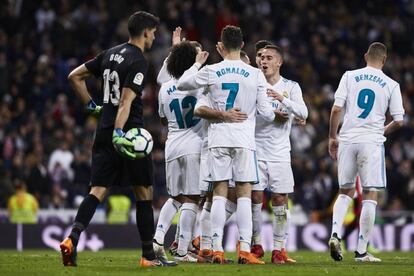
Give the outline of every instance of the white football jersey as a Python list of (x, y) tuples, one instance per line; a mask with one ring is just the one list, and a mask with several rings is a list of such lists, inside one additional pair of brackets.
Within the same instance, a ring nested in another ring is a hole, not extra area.
[(172, 79), (161, 86), (158, 97), (159, 105), (159, 116), (168, 119), (168, 135), (165, 148), (165, 160), (169, 161), (188, 154), (200, 154), (202, 139), (202, 124), (200, 118), (194, 117), (193, 114), (197, 99), (201, 95), (202, 89), (197, 89), (189, 91), (181, 91), (177, 89), (177, 79)]
[(394, 120), (397, 121), (403, 120), (404, 111), (400, 87), (398, 83), (383, 73), (382, 70), (367, 66), (361, 69), (345, 72), (342, 77), (335, 95), (335, 105), (340, 107), (345, 106), (345, 112), (344, 121), (338, 136), (339, 141), (346, 143), (383, 143), (386, 139), (384, 135), (384, 125), (388, 108)]
[(266, 95), (266, 80), (263, 74), (260, 70), (249, 65), (240, 60), (225, 60), (221, 62), (203, 67), (200, 71), (197, 71), (197, 64), (193, 65), (190, 69), (185, 72), (178, 82), (178, 89), (187, 90), (203, 87), (208, 87), (209, 91), (208, 96), (210, 104), (213, 109), (225, 111), (234, 107), (240, 108), (242, 112), (246, 113), (248, 117), (246, 121), (239, 123), (211, 122), (208, 131), (208, 144), (209, 148), (218, 147), (240, 147), (255, 150), (255, 137), (254, 137), (256, 113), (257, 111), (261, 114), (265, 120), (273, 121), (275, 115), (269, 100)]
[(279, 81), (275, 84), (273, 86), (269, 84), (269, 88), (281, 94), (285, 97), (282, 104), (276, 100), (272, 101), (272, 104), (275, 109), (280, 109), (289, 113), (289, 118), (285, 123), (269, 122), (263, 119), (261, 115), (257, 116), (255, 137), (256, 139), (257, 159), (263, 161), (290, 162), (291, 158), (290, 153), (291, 148), (290, 139), (290, 135), (291, 127), (294, 117), (306, 120), (308, 115), (308, 111), (303, 99), (301, 89), (298, 83), (284, 78), (280, 77)]

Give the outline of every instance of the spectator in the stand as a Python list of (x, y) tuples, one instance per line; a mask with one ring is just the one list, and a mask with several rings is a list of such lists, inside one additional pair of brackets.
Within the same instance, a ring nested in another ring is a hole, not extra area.
[(9, 218), (11, 223), (17, 223), (32, 224), (37, 223), (37, 212), (39, 207), (36, 199), (33, 195), (29, 194), (26, 190), (26, 185), (23, 179), (16, 178), (14, 182), (15, 187), (16, 191), (14, 195), (10, 198), (8, 202), (8, 206)]

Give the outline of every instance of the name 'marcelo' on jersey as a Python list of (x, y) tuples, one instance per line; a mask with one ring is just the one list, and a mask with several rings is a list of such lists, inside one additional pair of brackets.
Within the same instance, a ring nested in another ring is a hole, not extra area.
[(159, 105), (159, 116), (168, 120), (168, 135), (165, 148), (165, 160), (169, 161), (188, 154), (200, 154), (203, 134), (202, 124), (200, 118), (194, 117), (194, 109), (197, 102), (197, 98), (201, 96), (203, 89), (195, 89), (187, 91), (181, 91), (177, 89), (177, 79), (171, 79), (171, 80), (163, 84), (160, 89), (158, 97)]
[(302, 96), (302, 92), (299, 83), (280, 77), (279, 81), (273, 85), (269, 84), (269, 88), (284, 96), (282, 103), (276, 100), (272, 100), (272, 106), (276, 109), (280, 109), (289, 113), (289, 118), (285, 123), (273, 122), (269, 122), (263, 119), (261, 115), (258, 115), (256, 121), (256, 131), (255, 135), (256, 139), (256, 150), (258, 160), (265, 161), (286, 162), (290, 162), (291, 158), (290, 153), (291, 148), (290, 139), (290, 133), (293, 120), (295, 117), (301, 119), (306, 120), (308, 115), (308, 111)]
[(259, 112), (267, 120), (272, 121), (275, 115), (269, 100), (266, 95), (266, 89), (267, 83), (263, 74), (260, 70), (249, 65), (240, 60), (229, 60), (225, 59), (219, 63), (205, 66), (199, 72), (196, 65), (194, 65), (184, 73), (178, 82), (178, 88), (184, 90), (206, 87), (208, 88), (208, 98), (212, 108), (218, 110), (225, 111), (237, 107), (249, 117), (242, 123), (211, 122), (208, 131), (208, 144), (209, 148), (220, 147), (237, 147), (255, 150), (255, 137), (254, 137), (256, 113)]
[(132, 103), (129, 117), (125, 125), (125, 129), (129, 129), (135, 127), (143, 127), (141, 93), (144, 88), (148, 64), (142, 53), (141, 49), (134, 45), (128, 43), (124, 43), (104, 51), (91, 60), (85, 63), (86, 68), (94, 75), (102, 80), (103, 102), (103, 111), (98, 123), (98, 129), (109, 128), (113, 129), (123, 88), (129, 88), (135, 92), (137, 96)]
[(399, 121), (403, 120), (404, 110), (402, 102), (402, 98), (399, 84), (388, 76), (384, 74), (382, 70), (368, 66), (357, 70), (344, 72), (335, 95), (335, 101), (334, 105), (341, 107), (345, 106), (345, 112), (344, 121), (338, 136), (339, 141), (346, 143), (383, 143), (386, 139), (384, 135), (384, 125), (386, 118), (386, 112), (389, 109), (391, 115), (395, 121)]

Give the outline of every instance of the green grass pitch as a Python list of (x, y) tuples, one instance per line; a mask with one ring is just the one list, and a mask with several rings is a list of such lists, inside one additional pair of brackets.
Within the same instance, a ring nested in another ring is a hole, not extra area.
[[(306, 251), (296, 252), (289, 254), (299, 262), (294, 265), (273, 265), (269, 263), (265, 265), (240, 265), (236, 264), (226, 265), (200, 264), (180, 264), (175, 267), (153, 268), (139, 268), (138, 263), (139, 252), (131, 250), (104, 250), (96, 253), (90, 252), (81, 252), (78, 256), (78, 267), (63, 267), (59, 252), (48, 250), (27, 250), (21, 253), (11, 250), (0, 250), (0, 275), (120, 275), (198, 275), (255, 275), (271, 275), (275, 274), (282, 275), (368, 275), (414, 275), (414, 252), (408, 252), (380, 253), (375, 256), (382, 258), (383, 263), (354, 263), (353, 254), (347, 252), (343, 262), (334, 262), (327, 253), (317, 253)], [(270, 253), (266, 253), (264, 260), (270, 263)], [(235, 259), (235, 254), (226, 254), (226, 257), (231, 257)]]

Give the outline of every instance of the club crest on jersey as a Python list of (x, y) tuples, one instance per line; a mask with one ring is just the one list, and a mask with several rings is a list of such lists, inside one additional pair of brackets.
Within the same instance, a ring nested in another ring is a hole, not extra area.
[(142, 73), (137, 73), (134, 78), (133, 83), (138, 84), (136, 85), (141, 85), (143, 81), (144, 77)]
[(285, 91), (282, 93), (285, 98), (289, 98), (289, 95), (287, 91)]

